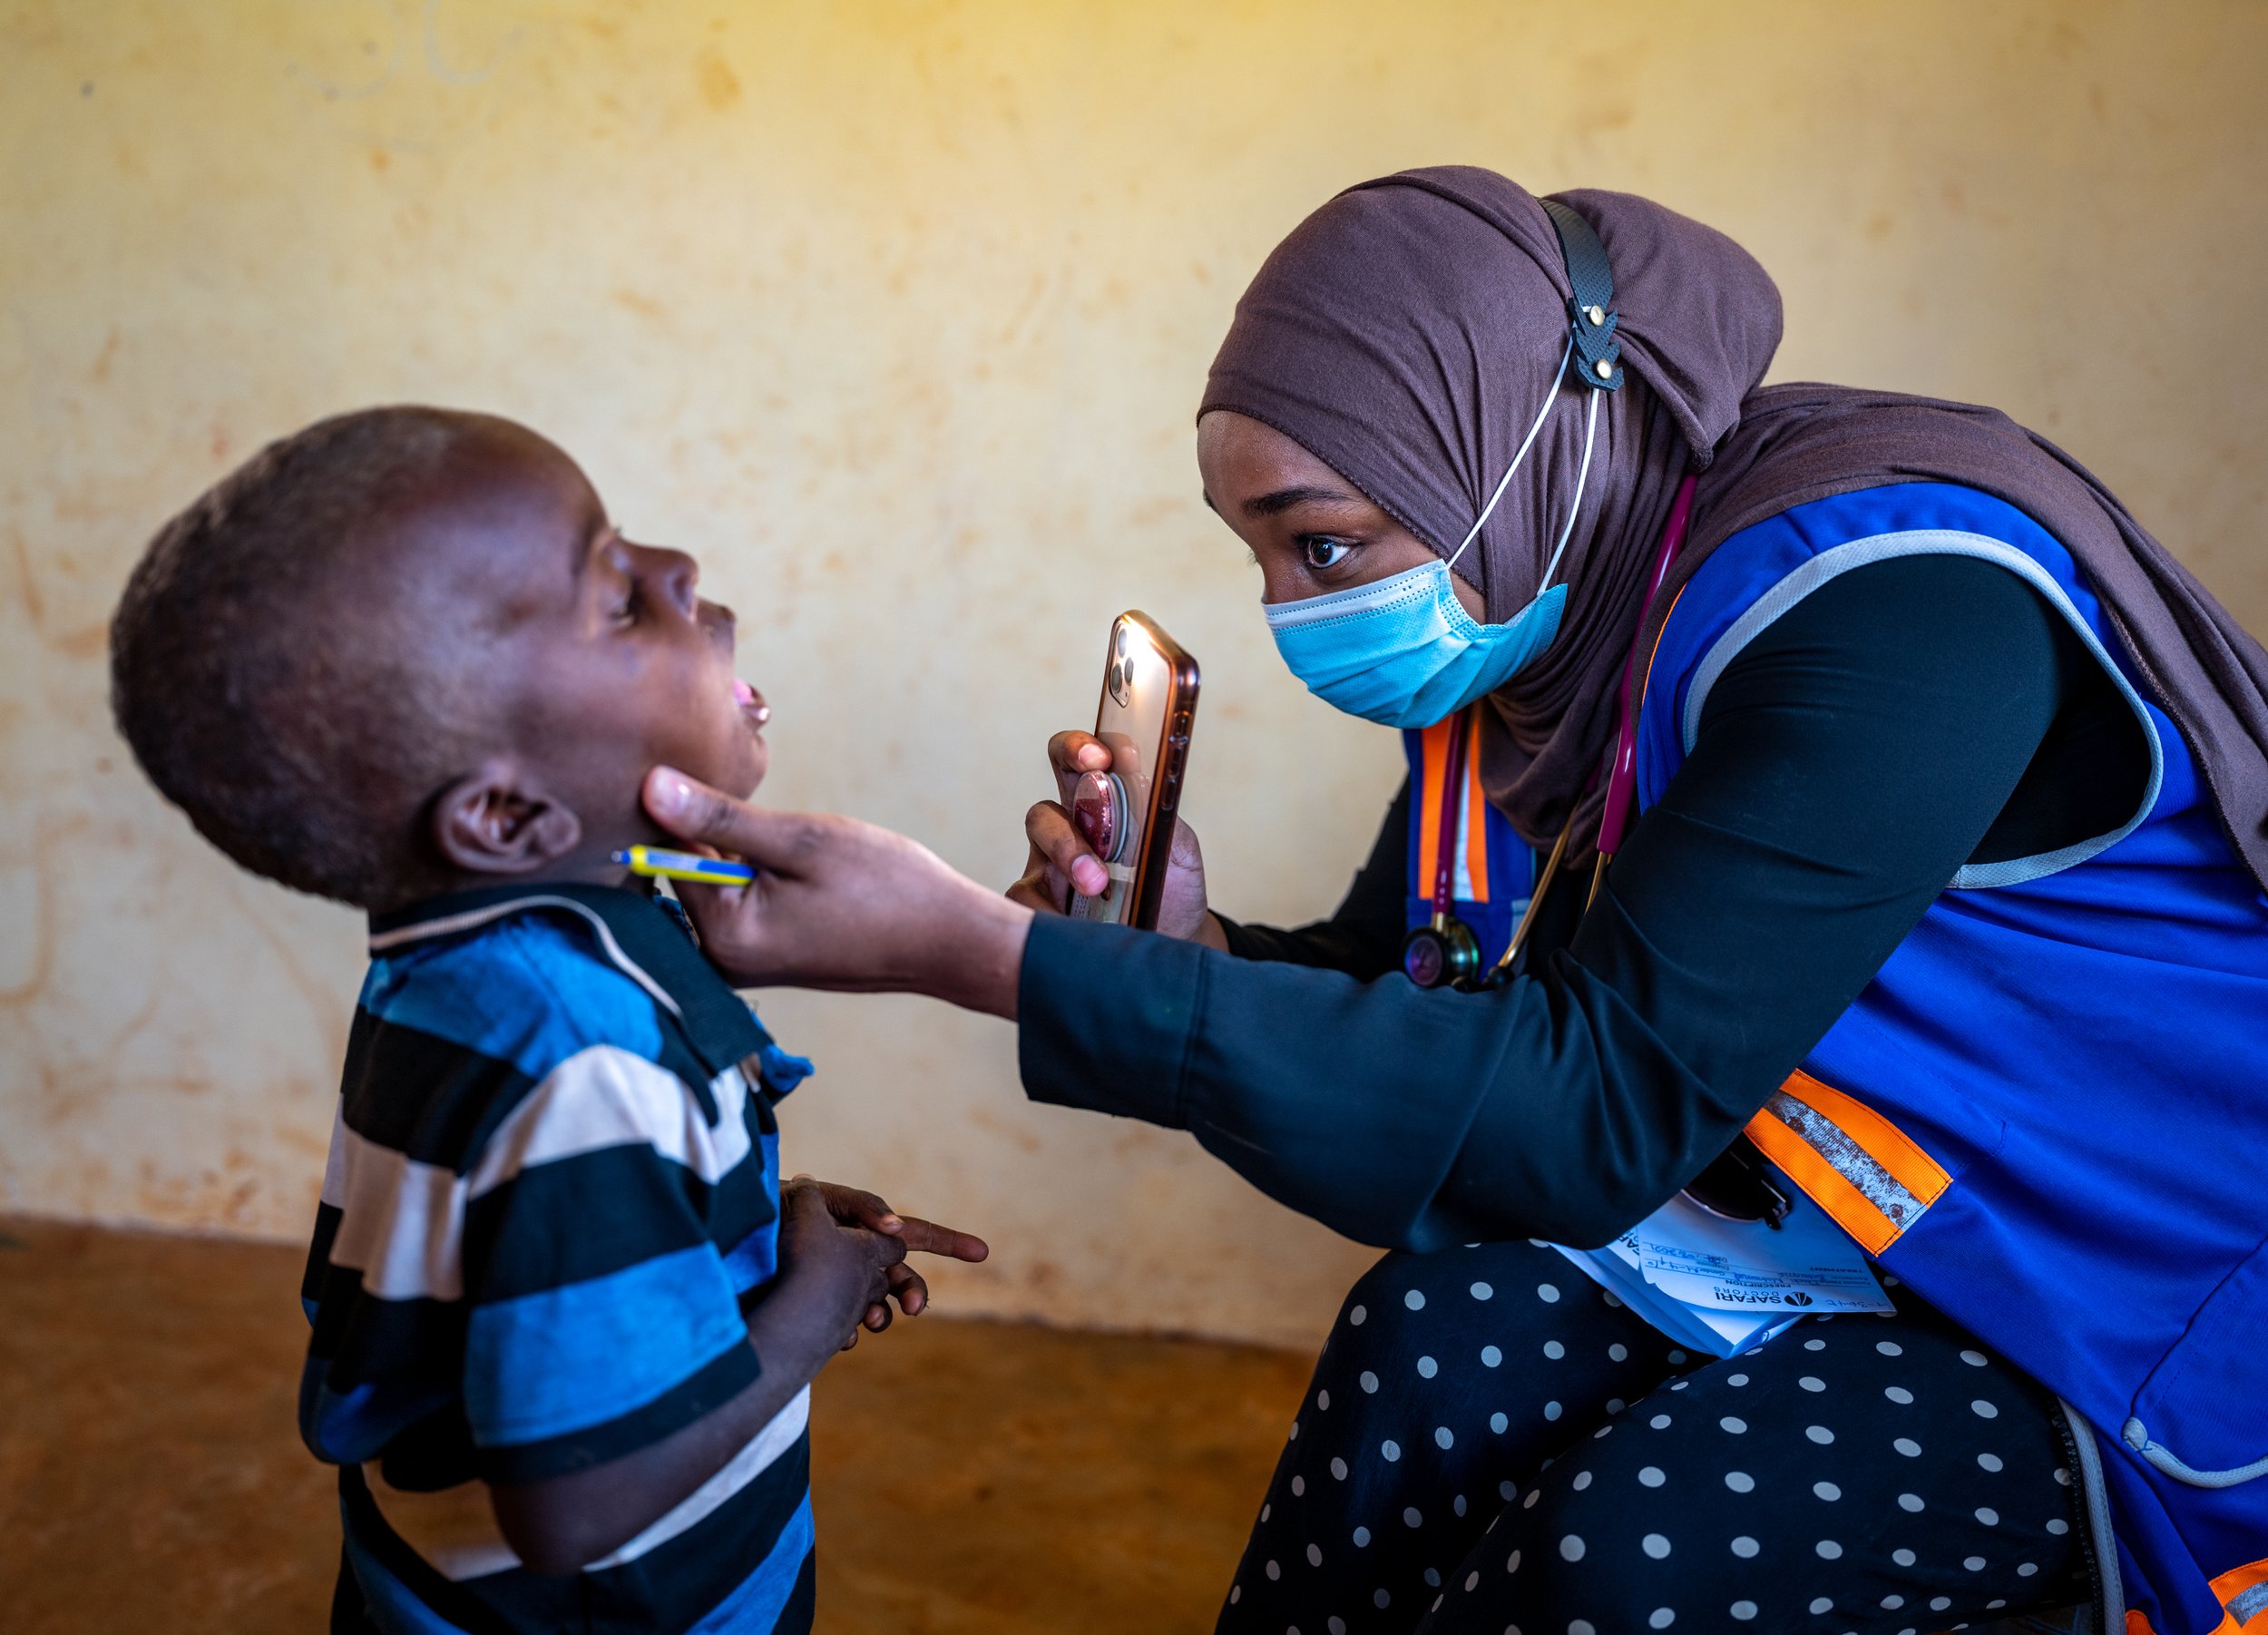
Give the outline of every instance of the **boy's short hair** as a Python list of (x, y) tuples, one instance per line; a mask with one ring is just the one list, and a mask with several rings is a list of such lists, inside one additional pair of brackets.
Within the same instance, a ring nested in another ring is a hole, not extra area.
[(417, 829), (424, 804), (466, 768), (471, 749), (449, 677), (431, 674), (381, 608), (343, 606), (336, 594), (339, 568), (370, 547), (386, 517), (428, 487), (483, 419), (434, 408), (398, 406), (334, 416), (267, 446), (160, 529), (130, 578), (111, 628), (112, 704), (118, 726), (147, 775), (209, 840), (246, 868), (301, 890), (369, 908), (394, 906), (435, 888), (441, 860)]

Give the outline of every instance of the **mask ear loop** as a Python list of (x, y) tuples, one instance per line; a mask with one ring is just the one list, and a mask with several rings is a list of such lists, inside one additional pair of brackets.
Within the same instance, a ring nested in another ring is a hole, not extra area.
[(1549, 588), (1570, 538), (1579, 510), (1593, 450), (1597, 414), (1601, 394), (1595, 391), (1589, 394), (1584, 444), (1576, 491), (1553, 553), (1545, 569), (1539, 588), (1539, 596)]
[[(1444, 564), (1452, 568), (1481, 531), (1528, 454), (1554, 406), (1575, 346), (1572, 332), (1538, 413), (1508, 468), (1471, 528)], [(1588, 437), (1585, 460), (1588, 465)]]

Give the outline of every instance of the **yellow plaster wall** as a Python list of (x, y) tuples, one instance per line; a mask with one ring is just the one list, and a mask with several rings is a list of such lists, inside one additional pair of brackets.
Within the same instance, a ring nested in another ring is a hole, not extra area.
[[(1782, 280), (1790, 318), (1779, 377), (1817, 376), (1999, 402), (2091, 462), (2256, 629), (2268, 623), (2263, 467), (2268, 10), (2256, 4), (1366, 4), (1309, 0), (820, 5), (582, 0), (0, 0), (0, 1207), (296, 1238), (309, 1223), (359, 955), (356, 917), (239, 875), (150, 794), (110, 730), (103, 697), (104, 617), (140, 545), (161, 518), (268, 437), (343, 406), (405, 397), (484, 407), (526, 418), (581, 455), (626, 525), (699, 552), (778, 712), (772, 796), (900, 825), (982, 878), (1009, 878), (1047, 730), (1081, 719), (1107, 618), (1141, 604), (1203, 657), (1208, 687), (1190, 796), (1225, 908), (1253, 918), (1325, 910), (1360, 857), (1397, 774), (1393, 739), (1312, 704), (1273, 659), (1243, 553), (1199, 506), (1189, 447), (1194, 396), (1238, 287), (1281, 233), (1336, 187), (1413, 162), (1479, 162), (1545, 189), (1587, 183), (1647, 191), (1738, 235)], [(1364, 1253), (1261, 1200), (1179, 1136), (1024, 1104), (1009, 1029), (921, 1002), (776, 994), (766, 1013), (825, 1071), (784, 1112), (789, 1160), (991, 1233), (999, 1257), (945, 1289), (961, 1307), (1297, 1341), (1315, 1336)]]

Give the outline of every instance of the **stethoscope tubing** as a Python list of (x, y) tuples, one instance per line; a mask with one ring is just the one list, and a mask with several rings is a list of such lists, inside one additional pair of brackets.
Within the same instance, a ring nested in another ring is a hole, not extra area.
[(1470, 710), (1461, 710), (1452, 716), (1445, 750), (1441, 810), (1437, 827), (1436, 865), (1432, 906), (1437, 925), (1452, 913), (1455, 853), (1461, 818), (1466, 805), (1465, 746), (1473, 723)]
[[(1674, 498), (1628, 655), (1618, 698), (1618, 726), (1600, 821), (1597, 863), (1585, 908), (1595, 900), (1606, 869), (1626, 835), (1635, 796), (1636, 735), (1632, 729), (1630, 705), (1637, 680), (1647, 613), (1658, 595), (1688, 531), (1696, 477), (1689, 473), (1681, 482)], [(1528, 904), (1504, 951), (1486, 980), (1499, 981), (1508, 974), (1562, 865), (1582, 800), (1579, 797), (1536, 881)], [(1453, 820), (1447, 816), (1452, 793), (1461, 808), (1463, 790), (1452, 781), (1444, 790), (1444, 822), (1453, 835)], [(1436, 913), (1442, 913), (1440, 877), (1437, 874)]]

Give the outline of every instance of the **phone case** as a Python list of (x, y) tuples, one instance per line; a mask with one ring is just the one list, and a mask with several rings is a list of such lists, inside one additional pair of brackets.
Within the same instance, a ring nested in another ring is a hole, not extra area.
[(1076, 916), (1155, 929), (1160, 907), (1199, 685), (1199, 670), (1194, 658), (1147, 615), (1131, 610), (1113, 621), (1094, 733), (1114, 751), (1113, 790), (1091, 789), (1097, 808), (1106, 800), (1122, 829), (1103, 861), (1111, 876), (1110, 887), (1098, 898), (1073, 894), (1070, 911)]

